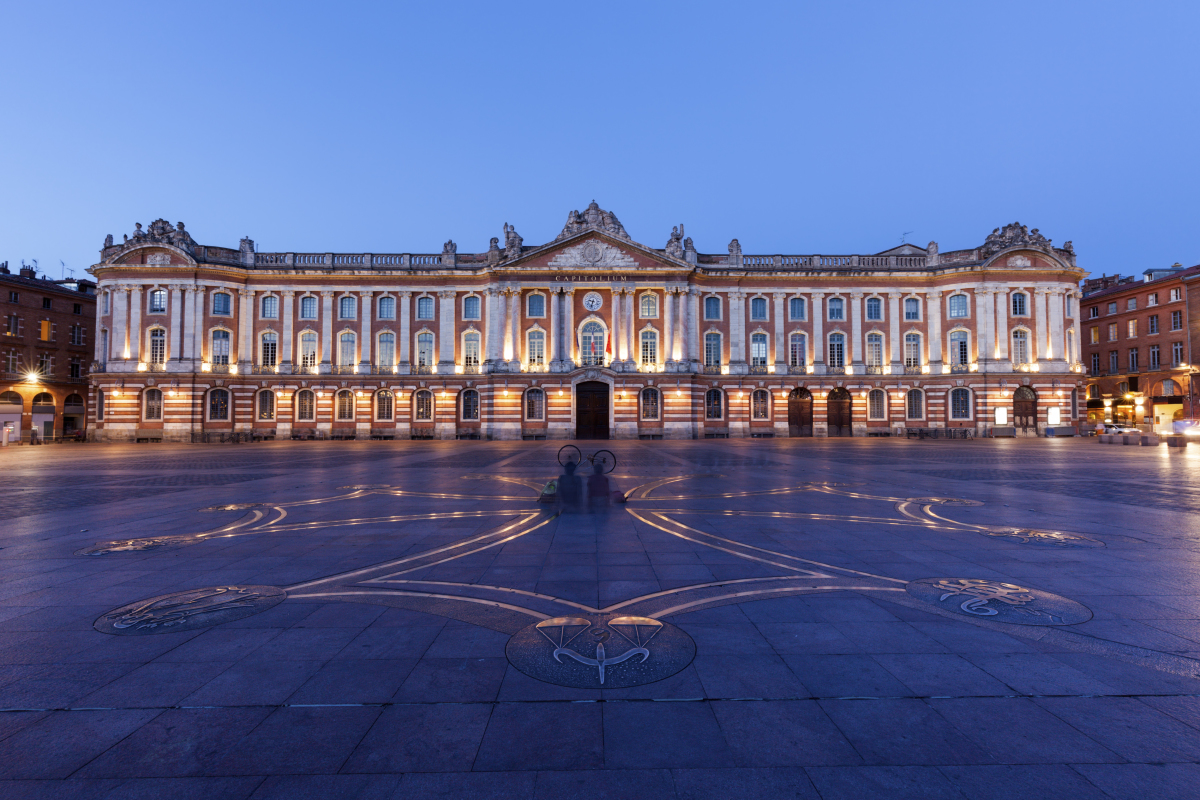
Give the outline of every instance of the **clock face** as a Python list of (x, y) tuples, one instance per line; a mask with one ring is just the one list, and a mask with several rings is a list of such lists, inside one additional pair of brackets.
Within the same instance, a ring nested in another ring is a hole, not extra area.
[(595, 292), (589, 292), (584, 298), (583, 303), (585, 308), (590, 311), (596, 311), (601, 308), (603, 301), (601, 295)]

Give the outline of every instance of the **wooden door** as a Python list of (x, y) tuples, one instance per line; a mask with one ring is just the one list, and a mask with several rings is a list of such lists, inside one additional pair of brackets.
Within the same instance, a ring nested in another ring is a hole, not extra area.
[(788, 413), (789, 437), (811, 437), (813, 433), (813, 399), (811, 394), (806, 388), (796, 388), (788, 396)]
[(576, 439), (609, 439), (610, 389), (607, 383), (594, 381), (580, 383), (576, 387)]
[(1037, 394), (1031, 387), (1021, 386), (1014, 391), (1013, 407), (1014, 425), (1027, 433), (1031, 431), (1037, 432)]
[(828, 397), (827, 404), (828, 436), (852, 436), (852, 402), (850, 393), (844, 388), (839, 387), (831, 391)]

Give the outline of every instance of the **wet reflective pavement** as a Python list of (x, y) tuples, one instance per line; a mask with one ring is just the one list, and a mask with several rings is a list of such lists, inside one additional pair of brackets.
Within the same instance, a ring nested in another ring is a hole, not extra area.
[[(1084, 440), (975, 441), (723, 440), (577, 443), (584, 458), (573, 485), (564, 475), (555, 442), (287, 442), (237, 446), (111, 445), (7, 450), (0, 566), (0, 791), (4, 797), (847, 797), (1195, 797), (1200, 773), (1200, 449), (1121, 448)], [(603, 447), (616, 455), (615, 469), (598, 477), (586, 458)]]

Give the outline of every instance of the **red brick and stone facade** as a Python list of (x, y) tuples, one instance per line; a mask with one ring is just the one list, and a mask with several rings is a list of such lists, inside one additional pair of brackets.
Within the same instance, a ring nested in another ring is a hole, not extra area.
[(948, 252), (908, 245), (873, 255), (747, 255), (736, 239), (719, 255), (700, 254), (679, 226), (661, 250), (636, 243), (613, 214), (593, 205), (571, 215), (558, 238), (529, 247), (509, 225), (484, 253), (461, 254), (452, 240), (438, 253), (259, 253), (248, 238), (236, 249), (198, 245), (183, 228), (160, 220), (117, 245), (109, 238), (94, 271), (103, 304), (97, 325), (96, 426), (99, 438), (188, 440), (241, 433), (280, 437), (493, 438), (611, 436), (615, 438), (897, 434), (908, 428), (1018, 428), (1026, 434), (1074, 423), (1076, 389), (1083, 387), (1078, 345), (1078, 282), (1083, 275), (1069, 241), (1063, 249), (1017, 223), (995, 230), (979, 247)]

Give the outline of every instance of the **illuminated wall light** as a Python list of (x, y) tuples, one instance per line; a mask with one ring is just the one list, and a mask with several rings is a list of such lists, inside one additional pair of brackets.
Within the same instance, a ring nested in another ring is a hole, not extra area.
[(144, 362), (139, 362), (137, 367), (138, 371), (147, 371), (148, 365)]

